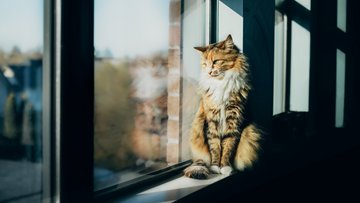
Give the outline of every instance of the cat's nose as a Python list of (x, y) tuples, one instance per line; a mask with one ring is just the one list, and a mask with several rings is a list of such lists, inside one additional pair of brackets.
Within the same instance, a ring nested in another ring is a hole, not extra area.
[(215, 76), (219, 75), (219, 71), (215, 70), (211, 70), (209, 73), (210, 76)]

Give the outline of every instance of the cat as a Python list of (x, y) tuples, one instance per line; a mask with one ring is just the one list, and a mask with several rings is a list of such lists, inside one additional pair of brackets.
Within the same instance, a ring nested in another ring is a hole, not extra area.
[(231, 34), (226, 39), (217, 43), (202, 47), (193, 47), (201, 53), (201, 74), (199, 82), (199, 87), (201, 96), (199, 108), (193, 121), (190, 136), (190, 146), (192, 154), (193, 163), (184, 170), (184, 176), (197, 179), (205, 179), (209, 177), (210, 173), (230, 175), (233, 172), (234, 168), (241, 171), (252, 166), (258, 158), (258, 153), (260, 149), (261, 132), (255, 124), (247, 124), (244, 117), (245, 107), (249, 92), (251, 88), (249, 82), (248, 76), (249, 72), (246, 57), (240, 51), (234, 43)]

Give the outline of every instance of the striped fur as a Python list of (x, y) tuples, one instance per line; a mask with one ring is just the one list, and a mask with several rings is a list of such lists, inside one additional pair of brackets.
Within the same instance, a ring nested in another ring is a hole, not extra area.
[(201, 95), (201, 99), (199, 109), (193, 121), (190, 139), (190, 145), (193, 157), (193, 164), (184, 170), (185, 176), (193, 178), (202, 179), (207, 178), (210, 170), (213, 173), (229, 174), (233, 171), (233, 167), (238, 170), (243, 170), (247, 167), (251, 167), (258, 157), (258, 152), (260, 148), (259, 141), (261, 137), (260, 131), (252, 124), (244, 126), (244, 106), (247, 100), (248, 94), (251, 89), (248, 80), (248, 66), (245, 56), (241, 54), (234, 44), (230, 35), (227, 39), (218, 43), (205, 47), (194, 48), (202, 52), (202, 70), (199, 85)]

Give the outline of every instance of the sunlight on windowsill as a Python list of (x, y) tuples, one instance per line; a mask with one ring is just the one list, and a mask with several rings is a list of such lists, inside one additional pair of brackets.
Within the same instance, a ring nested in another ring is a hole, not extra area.
[(139, 195), (146, 194), (157, 192), (164, 192), (170, 190), (182, 189), (186, 188), (197, 187), (206, 186), (218, 181), (228, 176), (229, 175), (220, 175), (212, 174), (209, 179), (203, 180), (194, 179), (183, 176), (180, 177), (165, 183), (156, 187), (147, 190), (138, 194), (141, 194)]
[[(184, 176), (178, 177), (162, 184), (151, 188), (131, 196), (125, 199), (120, 200), (119, 202), (173, 202), (191, 194), (207, 186), (225, 178), (230, 175), (218, 175), (212, 174), (214, 175), (210, 175), (209, 179), (203, 180), (192, 179)], [(114, 201), (117, 202), (119, 201)]]

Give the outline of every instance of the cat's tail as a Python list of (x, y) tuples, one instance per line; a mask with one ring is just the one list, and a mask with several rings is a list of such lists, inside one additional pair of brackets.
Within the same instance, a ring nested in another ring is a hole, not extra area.
[(206, 164), (203, 160), (200, 159), (193, 161), (192, 165), (188, 166), (184, 171), (184, 175), (187, 177), (197, 179), (207, 179), (209, 176), (210, 172)]
[(234, 163), (234, 167), (239, 170), (242, 171), (246, 168), (252, 167), (252, 166), (258, 158), (258, 155), (260, 148), (261, 132), (255, 125), (251, 124), (244, 128), (244, 129), (241, 134), (241, 136), (235, 156)]

